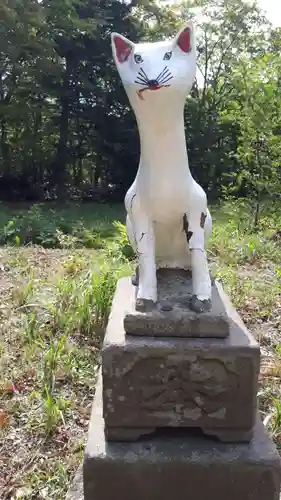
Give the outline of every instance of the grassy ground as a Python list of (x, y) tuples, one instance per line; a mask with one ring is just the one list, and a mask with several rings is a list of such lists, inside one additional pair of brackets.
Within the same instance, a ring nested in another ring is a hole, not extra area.
[[(118, 206), (79, 206), (71, 205), (63, 209), (55, 206), (18, 207), (0, 207), (0, 292), (0, 350), (1, 388), (0, 431), (2, 435), (1, 467), (0, 498), (4, 500), (13, 499), (63, 499), (75, 470), (82, 458), (92, 400), (94, 392), (95, 377), (99, 364), (99, 352), (116, 280), (119, 276), (130, 273), (132, 268), (131, 251), (126, 242), (124, 228), (120, 222), (124, 220), (123, 208)], [(259, 231), (253, 232), (250, 224), (251, 218), (250, 208), (233, 202), (214, 208), (214, 234), (208, 251), (213, 272), (222, 282), (246, 323), (260, 341), (262, 353), (260, 404), (263, 419), (277, 444), (281, 443), (281, 233), (281, 220), (275, 206), (272, 214), (268, 208), (261, 219)]]

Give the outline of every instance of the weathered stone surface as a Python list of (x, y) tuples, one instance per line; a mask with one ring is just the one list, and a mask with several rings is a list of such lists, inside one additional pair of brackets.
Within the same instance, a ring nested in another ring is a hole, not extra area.
[(69, 489), (65, 498), (65, 500), (84, 500), (83, 481), (83, 469), (82, 465), (80, 465), (76, 473), (72, 483)]
[(166, 429), (163, 435), (133, 443), (122, 443), (106, 442), (102, 415), (101, 386), (96, 395), (85, 454), (83, 471), (84, 481), (84, 500), (115, 500), (116, 498), (124, 500), (163, 500), (167, 499), (186, 500), (273, 500), (279, 500), (280, 482), (280, 459), (275, 447), (267, 435), (259, 418), (256, 422), (253, 439), (250, 444), (227, 445), (202, 436), (192, 436), (189, 432), (176, 430), (172, 436)]
[(220, 289), (215, 282), (212, 287), (212, 307), (210, 311), (201, 313), (197, 313), (191, 310), (190, 305), (192, 298), (192, 284), (189, 273), (184, 271), (167, 269), (158, 271), (158, 304), (153, 308), (147, 309), (144, 313), (140, 310), (136, 310), (136, 304), (135, 289), (132, 284), (130, 279), (124, 279), (124, 285), (119, 288), (119, 292), (116, 299), (122, 308), (125, 295), (126, 305), (124, 323), (124, 327), (126, 332), (131, 335), (162, 336), (193, 337), (216, 337), (223, 338), (229, 335), (229, 323), (223, 300), (220, 293)]
[[(257, 384), (259, 369), (260, 354), (259, 347), (225, 297), (224, 302), (230, 322), (230, 335), (224, 339), (151, 338), (126, 335), (123, 326), (124, 310), (128, 301), (126, 294), (128, 290), (127, 281), (120, 280), (115, 298), (102, 352), (104, 395), (104, 413), (107, 439), (117, 439), (120, 430), (120, 439), (131, 439), (159, 427), (199, 427), (209, 434), (216, 435), (224, 441), (250, 440), (255, 420)], [(123, 300), (122, 304), (119, 299), (121, 293)]]

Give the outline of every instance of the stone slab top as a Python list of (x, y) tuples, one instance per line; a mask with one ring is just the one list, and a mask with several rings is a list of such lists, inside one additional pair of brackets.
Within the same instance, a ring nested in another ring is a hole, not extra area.
[(129, 351), (139, 348), (153, 347), (167, 349), (167, 348), (188, 349), (198, 349), (202, 350), (217, 349), (235, 349), (247, 352), (249, 348), (259, 350), (258, 344), (246, 327), (219, 284), (216, 284), (223, 301), (229, 324), (229, 335), (224, 338), (199, 338), (170, 337), (136, 336), (126, 334), (124, 327), (124, 318), (128, 311), (132, 300), (132, 288), (130, 278), (122, 278), (118, 281), (116, 292), (114, 297), (110, 316), (104, 340), (103, 351), (115, 346)]
[(126, 308), (124, 318), (124, 327), (126, 332), (131, 335), (162, 336), (193, 337), (215, 337), (224, 338), (228, 336), (229, 332), (229, 323), (225, 307), (223, 298), (220, 293), (221, 290), (214, 281), (212, 288), (211, 310), (199, 313), (194, 312), (190, 307), (190, 303), (192, 299), (192, 281), (189, 272), (182, 270), (166, 269), (162, 269), (157, 272), (158, 292), (158, 302), (152, 310), (144, 312), (135, 310), (136, 296), (136, 289), (128, 282), (128, 291), (119, 290), (119, 298), (120, 302), (123, 300), (122, 293), (126, 293)]

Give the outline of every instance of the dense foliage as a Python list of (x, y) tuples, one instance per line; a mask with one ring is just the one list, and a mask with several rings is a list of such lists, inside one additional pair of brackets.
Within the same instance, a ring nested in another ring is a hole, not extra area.
[(157, 39), (174, 33), (185, 19), (194, 17), (197, 25), (198, 55), (198, 76), (185, 109), (186, 134), (191, 168), (195, 176), (214, 199), (226, 194), (250, 195), (259, 202), (265, 196), (275, 196), (280, 190), (279, 172), (281, 117), (280, 63), (281, 31), (272, 29), (256, 5), (251, 5), (243, 0), (193, 0), (171, 7), (145, 0), (118, 1), (108, 0), (1, 0), (0, 12), (0, 200), (37, 200), (52, 198), (63, 200), (70, 197), (93, 199), (108, 196), (112, 199), (121, 198), (136, 173), (139, 154), (139, 145), (136, 124), (112, 60), (109, 35), (112, 30), (120, 32), (134, 40), (145, 39)]

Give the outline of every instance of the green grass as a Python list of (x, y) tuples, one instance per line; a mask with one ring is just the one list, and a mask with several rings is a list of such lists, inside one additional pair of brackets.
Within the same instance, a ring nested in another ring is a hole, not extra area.
[[(128, 255), (128, 246), (121, 220), (125, 220), (123, 207), (92, 206), (70, 206), (66, 209), (40, 206), (8, 210), (3, 208), (0, 218), (9, 229), (9, 235), (0, 251), (0, 261), (3, 271), (0, 291), (2, 299), (0, 311), (1, 329), (1, 397), (3, 409), (0, 413), (0, 423), (5, 439), (6, 469), (0, 489), (0, 498), (8, 498), (11, 492), (17, 498), (44, 498), (60, 499), (64, 498), (70, 479), (82, 457), (83, 449), (94, 391), (96, 373), (99, 366), (99, 353), (116, 283), (119, 277), (131, 273), (132, 252)], [(12, 439), (14, 432), (20, 432), (19, 454)], [(41, 246), (31, 246), (32, 242)]]
[[(91, 204), (79, 205), (71, 204), (64, 208), (53, 205), (26, 207), (0, 206), (0, 240), (4, 246), (0, 247), (0, 292), (1, 296), (0, 315), (1, 396), (3, 409), (0, 413), (0, 423), (5, 438), (3, 454), (5, 462), (5, 472), (0, 484), (0, 497), (4, 499), (11, 497), (29, 499), (34, 498), (63, 499), (71, 479), (82, 457), (94, 390), (95, 380), (100, 361), (100, 349), (116, 283), (120, 276), (130, 274), (134, 264), (132, 251), (126, 239), (123, 207)], [(213, 235), (208, 251), (213, 274), (221, 281), (245, 321), (260, 341), (263, 357), (261, 376), (260, 407), (265, 423), (277, 444), (281, 444), (281, 354), (281, 240), (279, 207), (264, 207), (259, 230), (254, 232), (252, 225), (252, 207), (243, 202), (231, 201), (212, 208), (214, 222)], [(21, 437), (14, 441), (15, 433)]]
[(63, 207), (51, 203), (45, 204), (23, 205), (19, 207), (14, 206), (0, 205), (0, 244), (7, 244), (13, 246), (19, 246), (29, 244), (37, 244), (47, 248), (75, 248), (82, 247), (99, 249), (103, 247), (106, 239), (114, 238), (117, 231), (113, 221), (119, 220), (124, 221), (124, 210), (123, 205), (83, 204), (70, 204)]
[(261, 388), (259, 396), (261, 414), (268, 429), (277, 446), (281, 449), (281, 319), (281, 204), (272, 203), (262, 207), (259, 228), (253, 228), (254, 210), (250, 202), (237, 200), (224, 203), (220, 206), (214, 207), (213, 212), (214, 227), (212, 239), (209, 246), (209, 255), (213, 275), (222, 283), (245, 322), (260, 342), (262, 358), (261, 367)]
[(237, 201), (225, 203), (221, 206), (214, 207), (213, 214), (214, 225), (212, 238), (209, 247), (209, 255), (213, 275), (223, 283), (237, 308), (242, 310), (242, 314), (247, 318), (247, 308), (256, 305), (256, 313), (262, 319), (267, 319), (272, 316), (274, 303), (280, 294), (281, 274), (279, 268), (281, 264), (281, 239), (279, 239), (279, 232), (281, 228), (281, 219), (279, 207), (275, 205), (275, 210), (272, 214), (272, 207), (265, 209), (261, 218), (259, 230), (253, 230), (253, 215), (250, 204), (245, 206), (245, 201), (239, 205)]

